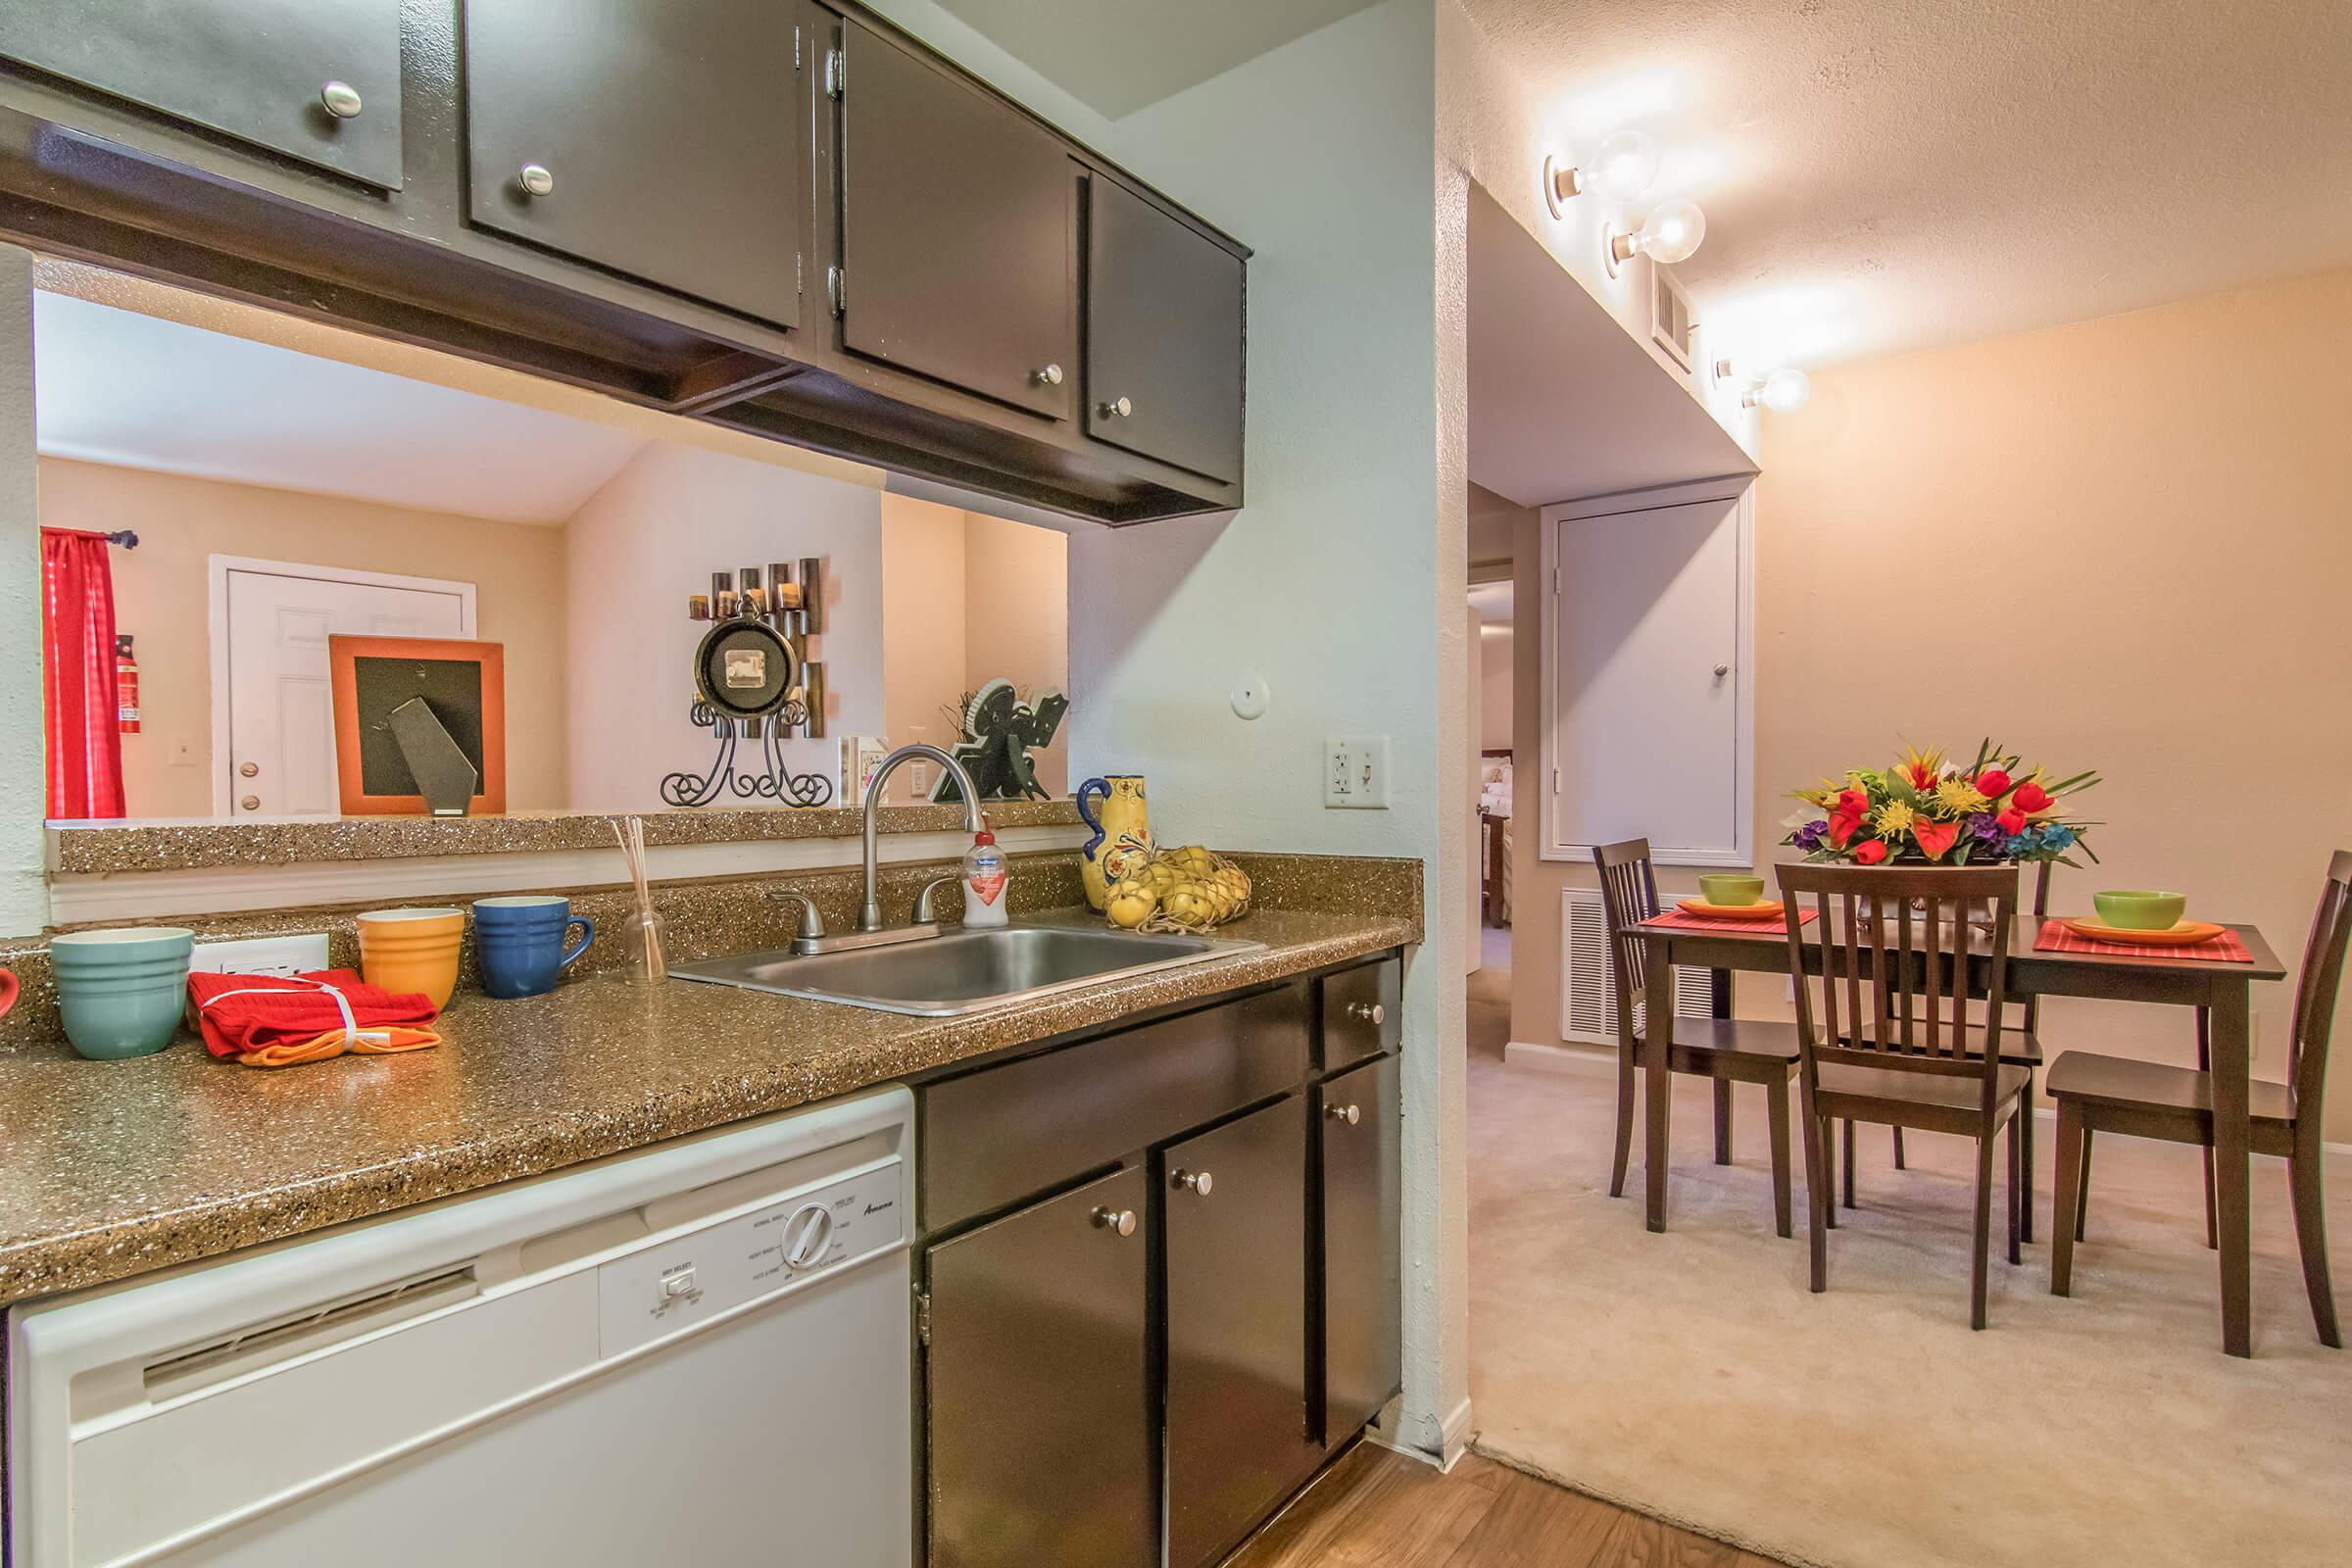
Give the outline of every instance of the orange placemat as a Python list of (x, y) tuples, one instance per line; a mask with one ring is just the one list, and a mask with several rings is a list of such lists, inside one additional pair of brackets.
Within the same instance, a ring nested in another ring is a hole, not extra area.
[[(1718, 932), (1741, 932), (1753, 934), (1787, 934), (1786, 915), (1770, 919), (1695, 915), (1676, 908), (1651, 917), (1645, 924), (1684, 930)], [(1817, 919), (1818, 910), (1804, 908), (1800, 913), (1800, 923)]]
[(2149, 958), (2166, 958), (2252, 962), (2251, 955), (2235, 932), (2224, 929), (2219, 936), (2204, 942), (2185, 945), (2157, 945), (2089, 939), (2073, 930), (2062, 919), (2045, 918), (2034, 945), (2034, 951), (2121, 956)]

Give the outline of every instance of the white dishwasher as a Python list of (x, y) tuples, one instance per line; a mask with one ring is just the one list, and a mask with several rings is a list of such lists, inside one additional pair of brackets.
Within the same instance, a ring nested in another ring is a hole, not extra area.
[(210, 1263), (13, 1309), (7, 1352), (12, 1568), (233, 1565), (237, 1568), (409, 1568), (431, 1565), (809, 1565), (818, 1568), (900, 1568), (912, 1560), (908, 1219), (912, 1201), (911, 1097), (891, 1088)]

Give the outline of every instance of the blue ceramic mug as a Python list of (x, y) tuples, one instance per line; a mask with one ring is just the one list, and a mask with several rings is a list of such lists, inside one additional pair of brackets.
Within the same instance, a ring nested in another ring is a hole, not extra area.
[[(521, 895), (479, 899), (473, 905), (478, 966), (482, 991), (495, 998), (512, 999), (542, 995), (554, 988), (561, 973), (583, 955), (594, 938), (594, 925), (587, 917), (571, 915), (568, 899), (561, 895)], [(573, 924), (582, 929), (577, 944), (566, 948), (566, 939)]]
[(61, 934), (51, 940), (50, 953), (64, 1028), (75, 1052), (91, 1059), (118, 1059), (145, 1055), (165, 1050), (178, 1029), (186, 1004), (193, 932), (183, 927), (134, 927)]

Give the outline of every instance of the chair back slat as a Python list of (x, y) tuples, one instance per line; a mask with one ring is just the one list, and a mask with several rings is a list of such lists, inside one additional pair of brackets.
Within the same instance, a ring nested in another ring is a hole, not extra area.
[(1602, 897), (1605, 930), (1615, 994), (1616, 1028), (1621, 1046), (1630, 1048), (1635, 1040), (1634, 1010), (1646, 989), (1646, 945), (1629, 931), (1657, 912), (1658, 905), (1650, 850), (1645, 838), (1595, 847), (1594, 856)]
[(2290, 1028), (2287, 1075), (2297, 1114), (2317, 1117), (2325, 1102), (2325, 1081), (2331, 1032), (2352, 925), (2352, 851), (2336, 851), (2332, 858), (2302, 961)]
[[(1806, 939), (1801, 922), (1788, 926), (1789, 958), (1806, 1065), (1827, 1061), (1981, 1077), (1988, 1116), (1998, 1072), (2010, 939), (2020, 880), (2016, 866), (1871, 868), (1787, 863), (1776, 867), (1780, 888), (1793, 912), (1810, 894), (1819, 915), (1819, 979), (1806, 974)], [(1967, 1004), (1975, 997), (1984, 1002), (1982, 1019), (1972, 1022)]]

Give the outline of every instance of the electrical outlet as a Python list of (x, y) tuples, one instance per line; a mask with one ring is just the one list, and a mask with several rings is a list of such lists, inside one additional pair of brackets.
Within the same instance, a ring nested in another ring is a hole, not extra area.
[(1326, 808), (1387, 808), (1389, 805), (1389, 737), (1384, 736), (1335, 736), (1326, 738), (1325, 802)]
[(305, 932), (274, 936), (197, 943), (189, 964), (195, 972), (285, 976), (325, 970), (329, 964), (327, 936), (320, 932)]

